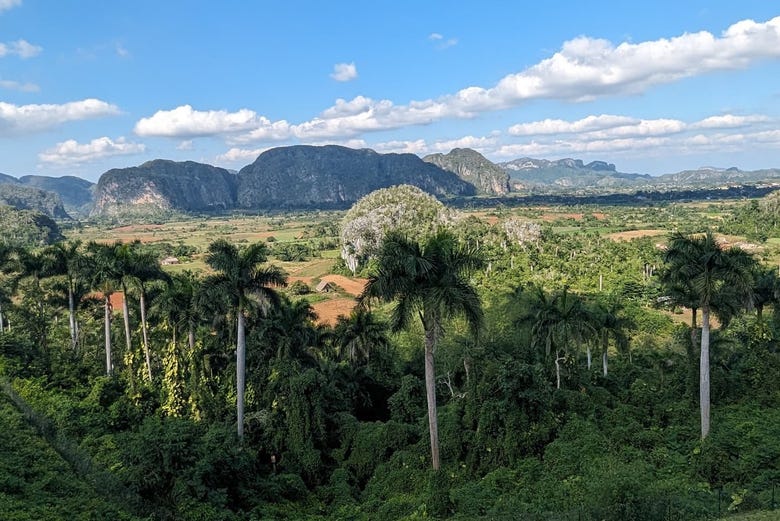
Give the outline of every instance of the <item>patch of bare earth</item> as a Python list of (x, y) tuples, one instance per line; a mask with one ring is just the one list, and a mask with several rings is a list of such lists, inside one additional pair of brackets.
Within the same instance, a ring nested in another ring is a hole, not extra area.
[(115, 228), (109, 231), (116, 233), (130, 233), (146, 231), (155, 230), (163, 228), (166, 225), (158, 224), (145, 224), (141, 225), (128, 225), (120, 227)]
[(615, 241), (627, 241), (638, 238), (662, 235), (667, 234), (668, 230), (651, 229), (647, 230), (633, 230), (609, 234), (605, 237)]
[(334, 325), (340, 315), (349, 316), (351, 312), (357, 303), (355, 299), (341, 298), (314, 303), (312, 307), (318, 316), (317, 323), (322, 324)]
[(560, 219), (572, 219), (578, 221), (584, 219), (584, 214), (580, 213), (562, 213), (558, 214), (542, 214), (541, 219), (547, 222), (554, 221)]
[(360, 295), (365, 287), (367, 280), (359, 278), (352, 279), (341, 275), (331, 274), (321, 277), (321, 281), (326, 281), (341, 287), (346, 292), (354, 296)]

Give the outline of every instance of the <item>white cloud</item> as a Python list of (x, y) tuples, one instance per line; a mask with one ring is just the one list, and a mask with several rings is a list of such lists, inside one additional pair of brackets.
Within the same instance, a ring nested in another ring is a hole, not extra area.
[(11, 9), (22, 4), (22, 0), (0, 0), (0, 12)]
[(116, 115), (120, 113), (118, 106), (96, 99), (85, 99), (85, 100), (60, 104), (33, 104), (20, 106), (3, 102), (0, 102), (0, 136), (16, 135), (22, 133), (46, 130), (67, 122)]
[(116, 55), (122, 58), (129, 58), (131, 55), (130, 51), (122, 45), (121, 44), (117, 44), (115, 48)]
[(427, 37), (431, 41), (436, 43), (436, 48), (441, 50), (457, 45), (459, 39), (455, 38), (446, 38), (440, 33), (433, 32)]
[(128, 142), (122, 136), (115, 141), (107, 137), (99, 137), (83, 145), (72, 139), (58, 143), (54, 147), (39, 154), (39, 158), (42, 162), (55, 164), (66, 165), (80, 164), (118, 155), (131, 155), (145, 152), (146, 148), (144, 144)]
[[(473, 118), (484, 112), (511, 108), (536, 99), (556, 99), (576, 102), (610, 96), (641, 93), (654, 86), (712, 72), (744, 68), (761, 59), (780, 58), (780, 16), (766, 22), (742, 21), (731, 26), (718, 37), (708, 32), (687, 33), (673, 38), (615, 45), (606, 40), (583, 37), (568, 41), (552, 56), (520, 72), (508, 75), (489, 88), (470, 86), (450, 95), (398, 105), (389, 100), (357, 96), (351, 100), (340, 99), (312, 119), (295, 124), (285, 120), (271, 121), (248, 109), (230, 114), (223, 111), (195, 112), (188, 105), (169, 111), (161, 111), (138, 122), (135, 132), (141, 135), (157, 135), (183, 138), (224, 135), (231, 144), (260, 143), (294, 138), (304, 140), (349, 138), (365, 133), (433, 123), (448, 118)], [(626, 135), (646, 135), (674, 131), (674, 120), (644, 122), (638, 119), (624, 120), (619, 116), (602, 115), (576, 122), (553, 120), (513, 126), (510, 132), (516, 135), (554, 134), (568, 132), (597, 131), (636, 125), (617, 132)], [(437, 32), (428, 36), (433, 41), (442, 41), (446, 38)], [(714, 120), (702, 125), (725, 124), (725, 120)]]
[(741, 116), (726, 114), (727, 115), (712, 116), (704, 119), (691, 125), (691, 128), (716, 129), (719, 128), (737, 128), (751, 125), (755, 123), (759, 123), (771, 121), (767, 116), (759, 115)]
[(11, 55), (15, 55), (23, 59), (31, 58), (39, 54), (43, 49), (39, 46), (31, 44), (25, 40), (21, 39), (13, 42), (5, 43), (0, 43), (0, 57), (3, 57)]
[(192, 150), (193, 148), (193, 140), (182, 140), (176, 147), (177, 150), (183, 150), (181, 151)]
[(189, 105), (184, 105), (168, 111), (161, 110), (148, 118), (143, 118), (136, 123), (134, 131), (137, 135), (147, 136), (189, 138), (210, 136), (256, 129), (265, 120), (252, 111), (244, 108), (232, 113), (224, 110), (196, 111)]
[(346, 82), (351, 81), (357, 78), (358, 76), (357, 70), (354, 62), (350, 63), (339, 63), (334, 65), (334, 69), (330, 76), (333, 79), (339, 82)]
[(518, 124), (514, 125), (508, 129), (508, 134), (516, 136), (574, 133), (600, 130), (632, 124), (636, 124), (639, 120), (625, 116), (607, 115), (603, 114), (598, 116), (592, 115), (576, 121), (568, 121), (557, 119), (547, 119), (535, 122)]
[(708, 117), (700, 121), (688, 123), (679, 120), (662, 118), (649, 120), (638, 119), (633, 117), (603, 114), (596, 116), (591, 115), (576, 121), (551, 119), (514, 125), (507, 130), (509, 134), (515, 136), (544, 136), (574, 134), (579, 134), (578, 139), (591, 141), (636, 136), (670, 135), (697, 129), (723, 129), (744, 127), (772, 121), (769, 117), (761, 115), (740, 116), (728, 114)]
[(262, 153), (269, 148), (248, 149), (232, 148), (226, 152), (217, 156), (216, 158), (217, 162), (227, 162), (231, 163), (242, 162), (253, 162)]
[(493, 136), (489, 137), (477, 137), (468, 135), (457, 139), (436, 141), (430, 148), (437, 152), (448, 152), (455, 148), (468, 148), (475, 149), (479, 151), (494, 147), (497, 143), (497, 137)]
[(402, 140), (397, 140), (385, 142), (377, 143), (371, 146), (371, 148), (380, 153), (411, 153), (419, 155), (423, 155), (428, 153), (429, 149), (426, 141), (422, 139), (410, 140), (406, 141)]
[(0, 88), (9, 90), (13, 90), (23, 92), (38, 92), (40, 89), (38, 85), (29, 82), (23, 83), (11, 80), (0, 80)]

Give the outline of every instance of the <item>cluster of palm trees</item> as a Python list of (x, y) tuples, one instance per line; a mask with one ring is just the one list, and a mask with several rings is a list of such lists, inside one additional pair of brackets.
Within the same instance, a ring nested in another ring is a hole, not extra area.
[[(0, 333), (9, 328), (8, 311), (10, 303), (17, 310), (30, 306), (37, 314), (42, 333), (32, 338), (44, 353), (48, 347), (48, 334), (53, 320), (65, 307), (62, 302), (67, 301), (70, 349), (74, 354), (79, 351), (86, 332), (80, 323), (81, 310), (90, 302), (101, 302), (105, 356), (105, 375), (112, 375), (121, 363), (132, 387), (137, 373), (150, 382), (158, 382), (169, 375), (161, 375), (159, 359), (166, 363), (165, 349), (175, 352), (185, 336), (188, 353), (195, 353), (198, 331), (202, 328), (214, 334), (217, 328), (224, 332), (232, 326), (234, 334), (226, 334), (226, 341), (235, 342), (236, 364), (236, 411), (238, 436), (243, 438), (246, 377), (247, 321), (257, 325), (259, 317), (270, 316), (262, 325), (262, 333), (274, 346), (276, 358), (305, 358), (313, 363), (318, 357), (364, 364), (373, 351), (388, 345), (385, 325), (365, 310), (357, 310), (349, 316), (340, 317), (333, 329), (315, 324), (316, 315), (306, 300), (290, 301), (277, 291), (286, 285), (286, 276), (280, 268), (267, 263), (268, 250), (262, 242), (240, 248), (224, 240), (218, 240), (209, 245), (205, 258), (211, 273), (202, 278), (190, 272), (167, 274), (154, 255), (139, 242), (125, 243), (74, 242), (60, 243), (35, 251), (22, 248), (0, 247)], [(121, 301), (121, 323), (124, 340), (123, 356), (119, 357), (113, 348), (114, 303)], [(167, 345), (154, 347), (149, 322), (150, 318), (156, 332), (169, 335)], [(135, 346), (140, 345), (144, 365), (136, 367)], [(166, 405), (170, 411), (181, 410), (181, 403)], [(165, 371), (177, 372), (176, 368), (163, 367)], [(120, 292), (122, 299), (112, 298)], [(131, 324), (135, 316), (139, 323)]]
[[(319, 345), (319, 355), (354, 362), (368, 359), (374, 350), (388, 346), (385, 325), (371, 314), (370, 303), (376, 300), (395, 302), (389, 317), (392, 330), (407, 329), (418, 320), (424, 334), (424, 363), (432, 468), (440, 468), (436, 389), (435, 352), (451, 319), (461, 316), (476, 337), (484, 320), (480, 298), (469, 277), (484, 264), (481, 255), (445, 230), (420, 240), (390, 232), (378, 253), (376, 268), (359, 300), (361, 304), (349, 317), (341, 317), (335, 327), (326, 331), (313, 325), (315, 316), (307, 301), (288, 301), (277, 290), (287, 284), (285, 274), (277, 267), (267, 264), (268, 251), (263, 243), (240, 248), (222, 239), (209, 245), (205, 260), (212, 273), (202, 279), (188, 272), (171, 276), (161, 269), (155, 257), (138, 243), (63, 243), (37, 251), (0, 247), (0, 273), (11, 283), (0, 286), (0, 332), (6, 330), (5, 306), (14, 290), (23, 280), (44, 323), (49, 312), (42, 281), (51, 280), (51, 290), (67, 297), (71, 348), (78, 351), (80, 342), (78, 308), (90, 295), (103, 300), (106, 374), (113, 373), (115, 358), (112, 352), (112, 295), (121, 291), (125, 354), (133, 353), (130, 299), (138, 313), (145, 377), (150, 382), (157, 378), (147, 319), (152, 316), (158, 328), (169, 332), (171, 349), (176, 349), (184, 332), (190, 353), (195, 349), (197, 331), (203, 324), (221, 322), (236, 331), (227, 338), (235, 341), (237, 435), (244, 436), (247, 350), (247, 323), (257, 325), (260, 317), (274, 315), (263, 327), (279, 359), (316, 355), (302, 352)], [(717, 313), (723, 321), (751, 302), (765, 304), (777, 296), (776, 279), (764, 281), (766, 288), (756, 290), (756, 262), (742, 250), (722, 248), (710, 233), (702, 235), (672, 235), (665, 256), (666, 266), (661, 279), (672, 300), (701, 314), (700, 359), (700, 387), (702, 438), (709, 433), (709, 361), (710, 313)], [(621, 350), (628, 345), (627, 331), (632, 327), (617, 299), (589, 300), (566, 289), (550, 294), (536, 287), (518, 292), (527, 302), (528, 313), (520, 319), (530, 333), (530, 345), (554, 363), (556, 387), (562, 386), (562, 364), (584, 349), (589, 370), (592, 363), (591, 349), (600, 350), (602, 375), (608, 375), (608, 353), (612, 345)], [(46, 328), (36, 340), (46, 350)], [(132, 375), (133, 356), (125, 358)], [(699, 340), (694, 321), (692, 341)]]
[(555, 368), (556, 388), (560, 389), (562, 381), (562, 365), (574, 354), (585, 349), (587, 369), (591, 370), (593, 347), (600, 351), (602, 376), (606, 377), (608, 373), (608, 354), (612, 345), (620, 352), (628, 348), (628, 332), (633, 326), (631, 319), (623, 313), (623, 307), (620, 299), (612, 295), (592, 299), (570, 292), (568, 288), (552, 294), (546, 293), (542, 287), (533, 286), (519, 294), (526, 296), (528, 312), (521, 317), (520, 322), (529, 328), (531, 347), (537, 349), (547, 358), (552, 358)]

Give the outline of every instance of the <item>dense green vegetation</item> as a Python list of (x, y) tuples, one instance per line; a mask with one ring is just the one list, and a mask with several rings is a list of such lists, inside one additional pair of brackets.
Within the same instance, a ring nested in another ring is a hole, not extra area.
[[(0, 405), (4, 424), (1, 489), (5, 519), (89, 518), (208, 519), (468, 519), (693, 520), (770, 508), (774, 486), (780, 484), (780, 311), (776, 270), (762, 267), (775, 255), (772, 230), (762, 250), (744, 259), (749, 269), (741, 280), (753, 294), (751, 301), (736, 299), (734, 278), (720, 277), (702, 300), (694, 269), (657, 245), (671, 238), (666, 234), (615, 241), (608, 232), (678, 228), (681, 241), (698, 241), (694, 231), (735, 231), (749, 227), (752, 204), (609, 210), (591, 208), (494, 210), (491, 215), (463, 217), (443, 235), (424, 238), (390, 235), (365, 269), (372, 276), (363, 306), (331, 326), (318, 323), (306, 296), (282, 288), (282, 273), (266, 260), (268, 252), (294, 256), (296, 240), (238, 245), (220, 240), (202, 249), (211, 272), (167, 274), (157, 269), (158, 252), (141, 243), (74, 243), (39, 249), (3, 248), (0, 253), (0, 371), (27, 406), (47, 419), (35, 434), (5, 400)], [(708, 304), (716, 317), (709, 333), (710, 431), (702, 436), (700, 386), (701, 313)], [(439, 470), (432, 469), (430, 403), (426, 403), (426, 375), (433, 384)], [(453, 251), (479, 252), (468, 268), (479, 268), (463, 281)], [(312, 227), (310, 237), (332, 237), (335, 230)], [(717, 240), (710, 245), (728, 258), (730, 250)], [(94, 480), (99, 472), (108, 472), (112, 479)], [(382, 305), (370, 295), (396, 302)], [(436, 362), (426, 367), (426, 350)], [(54, 445), (69, 465), (50, 450)]]

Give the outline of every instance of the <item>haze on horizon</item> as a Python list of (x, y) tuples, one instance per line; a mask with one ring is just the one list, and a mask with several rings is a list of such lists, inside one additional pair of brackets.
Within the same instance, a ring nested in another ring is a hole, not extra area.
[(0, 0), (0, 172), (12, 175), (76, 175), (94, 181), (107, 169), (135, 165), (156, 158), (198, 161), (236, 170), (270, 147), (296, 144), (335, 144), (384, 152), (445, 153), (456, 147), (471, 147), (497, 163), (525, 156), (552, 159), (567, 157), (614, 162), (619, 170), (657, 175), (706, 165), (750, 169), (780, 167), (780, 10), (767, 1), (643, 1), (617, 6), (607, 0), (586, 3), (561, 0), (531, 7), (512, 2), (478, 3), (412, 2), (406, 0), (387, 5), (340, 1), (337, 7), (308, 0), (291, 5), (193, 1), (111, 3), (89, 0), (73, 4), (35, 0)]

